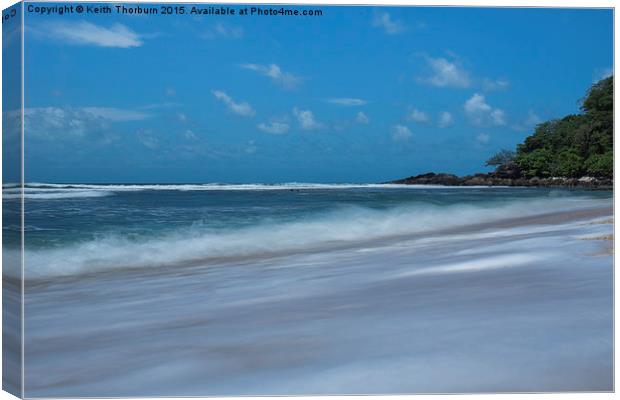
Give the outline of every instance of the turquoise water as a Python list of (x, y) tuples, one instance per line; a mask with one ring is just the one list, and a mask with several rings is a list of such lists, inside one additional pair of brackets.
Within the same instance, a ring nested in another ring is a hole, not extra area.
[[(613, 390), (613, 265), (609, 241), (595, 239), (613, 232), (611, 192), (523, 188), (460, 188), (363, 185), (52, 185), (30, 184), (25, 190), (25, 395), (31, 397), (174, 396), (586, 391)], [(20, 272), (5, 267), (18, 257), (18, 223), (5, 225), (4, 274)], [(4, 188), (5, 222), (19, 206), (18, 190)], [(7, 365), (19, 365), (16, 355), (7, 355)]]
[[(266, 185), (148, 185), (28, 184), (25, 189), (25, 249), (32, 254), (26, 269), (26, 276), (69, 274), (127, 266), (170, 265), (191, 260), (218, 257), (250, 256), (319, 247), (334, 242), (343, 244), (413, 233), (525, 215), (540, 210), (550, 210), (554, 207), (578, 207), (591, 201), (602, 201), (611, 199), (611, 192), (524, 188), (457, 188), (393, 185), (346, 185), (296, 184)], [(4, 188), (5, 208), (17, 207), (19, 200), (19, 189)], [(6, 238), (19, 238), (14, 233), (20, 226), (4, 224)], [(16, 248), (20, 241), (14, 240), (8, 247)]]

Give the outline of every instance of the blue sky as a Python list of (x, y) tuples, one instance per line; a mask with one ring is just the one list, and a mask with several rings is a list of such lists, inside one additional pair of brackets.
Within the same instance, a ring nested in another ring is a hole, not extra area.
[(322, 17), (243, 16), (41, 15), (25, 13), (26, 181), (59, 182), (378, 182), (430, 171), (464, 174), (484, 171), (484, 160), (501, 148), (512, 148), (531, 132), (536, 123), (579, 111), (578, 101), (593, 82), (611, 73), (613, 62), (613, 11), (609, 10), (380, 7), (321, 7)]

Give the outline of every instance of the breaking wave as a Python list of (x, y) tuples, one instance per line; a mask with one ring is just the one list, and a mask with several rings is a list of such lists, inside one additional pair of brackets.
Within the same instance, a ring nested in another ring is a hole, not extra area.
[[(302, 190), (361, 189), (413, 189), (417, 188), (428, 189), (440, 188), (445, 189), (453, 188), (458, 189), (472, 189), (481, 188), (486, 186), (472, 186), (464, 187), (433, 185), (374, 184), (341, 183), (337, 184), (311, 183), (292, 183), (264, 184), (222, 184), (218, 183), (198, 184), (63, 184), (41, 183), (26, 183), (23, 189), (26, 198), (68, 198), (70, 193), (81, 194), (74, 197), (99, 197), (97, 196), (85, 196), (85, 192), (90, 194), (100, 191), (109, 195), (115, 192), (149, 191), (159, 190), (174, 191), (249, 191), (256, 190), (260, 191), (279, 190)], [(19, 198), (21, 188), (15, 184), (3, 185), (4, 198)], [(39, 196), (48, 193), (67, 193), (66, 197), (47, 197)]]
[(590, 199), (586, 201), (571, 199), (545, 199), (541, 200), (524, 200), (490, 206), (458, 205), (445, 206), (419, 205), (380, 210), (358, 207), (349, 207), (312, 217), (302, 218), (294, 222), (278, 223), (263, 222), (251, 227), (223, 230), (195, 226), (179, 229), (170, 234), (135, 239), (116, 234), (91, 238), (58, 248), (25, 249), (26, 276), (30, 278), (69, 275), (116, 269), (192, 265), (206, 265), (219, 261), (246, 258), (283, 255), (306, 251), (319, 251), (339, 246), (377, 245), (379, 240), (406, 235), (423, 234), (427, 238), (451, 228), (558, 211), (569, 211), (608, 203)]
[[(23, 195), (24, 199), (44, 200), (53, 199), (87, 198), (92, 197), (103, 197), (115, 194), (111, 191), (99, 190), (73, 190), (33, 191), (25, 190)], [(23, 196), (19, 191), (9, 192), (5, 189), (3, 195), (2, 194), (3, 199), (19, 199)]]

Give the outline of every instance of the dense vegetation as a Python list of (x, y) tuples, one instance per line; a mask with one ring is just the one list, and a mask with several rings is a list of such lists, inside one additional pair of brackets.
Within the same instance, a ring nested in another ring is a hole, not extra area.
[(487, 165), (496, 166), (498, 170), (511, 170), (524, 177), (575, 177), (588, 176), (613, 178), (613, 75), (598, 82), (591, 87), (582, 103), (580, 114), (570, 115), (560, 119), (544, 122), (536, 126), (535, 132), (518, 145), (516, 151), (502, 150), (487, 161)]

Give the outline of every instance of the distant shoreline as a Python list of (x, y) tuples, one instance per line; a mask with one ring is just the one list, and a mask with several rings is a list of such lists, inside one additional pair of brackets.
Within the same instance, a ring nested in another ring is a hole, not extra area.
[[(352, 188), (381, 188), (390, 185), (408, 185), (462, 187), (546, 187), (569, 188), (581, 188), (601, 190), (613, 190), (613, 179), (583, 176), (579, 178), (554, 177), (544, 178), (503, 177), (496, 172), (459, 176), (447, 173), (436, 173), (430, 172), (396, 180), (380, 182), (353, 183), (349, 182), (328, 183), (318, 182), (240, 183), (205, 182), (193, 183), (130, 183), (126, 182), (118, 183), (74, 183), (49, 183), (33, 182), (24, 184), (23, 189), (40, 192), (49, 191), (75, 192), (89, 190), (108, 190), (115, 191), (150, 190), (269, 190), (343, 189)], [(4, 192), (20, 194), (23, 185), (19, 183), (4, 183), (2, 188)]]
[(583, 188), (597, 190), (613, 190), (613, 179), (592, 177), (587, 176), (576, 178), (555, 177), (543, 178), (536, 177), (528, 178), (519, 177), (519, 178), (506, 177), (502, 176), (496, 172), (486, 173), (487, 174), (480, 173), (460, 177), (453, 174), (428, 172), (427, 173), (387, 182), (383, 183), (388, 184), (423, 185), (464, 186), (508, 186), (533, 187)]

